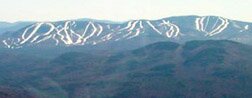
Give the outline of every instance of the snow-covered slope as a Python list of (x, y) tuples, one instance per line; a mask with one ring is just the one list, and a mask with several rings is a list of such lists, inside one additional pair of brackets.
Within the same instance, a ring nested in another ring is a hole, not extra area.
[[(134, 44), (140, 44), (139, 41), (146, 39), (150, 40), (155, 39), (155, 41), (162, 41), (166, 40), (178, 42), (182, 42), (192, 40), (224, 39), (237, 41), (245, 43), (249, 43), (252, 42), (252, 28), (251, 30), (252, 24), (248, 23), (231, 20), (222, 17), (212, 16), (183, 16), (179, 17), (175, 17), (165, 18), (158, 20), (134, 20), (122, 23), (111, 23), (93, 20), (74, 20), (55, 22), (41, 22), (30, 25), (26, 27), (15, 32), (11, 32), (5, 33), (1, 35), (1, 41), (3, 46), (7, 48), (16, 49), (24, 47), (43, 46), (74, 46), (97, 45), (117, 42), (118, 43), (128, 41)], [(133, 43), (129, 40), (134, 40), (135, 42)]]

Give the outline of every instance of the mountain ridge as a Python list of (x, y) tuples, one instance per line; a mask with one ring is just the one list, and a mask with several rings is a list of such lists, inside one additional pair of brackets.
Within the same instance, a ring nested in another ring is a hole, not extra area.
[(81, 97), (86, 97), (87, 94), (93, 97), (116, 98), (120, 97), (127, 98), (147, 98), (151, 97), (200, 98), (204, 97), (209, 98), (221, 98), (225, 97), (238, 98), (242, 97), (247, 98), (251, 97), (251, 86), (252, 77), (251, 70), (252, 47), (248, 45), (226, 40), (208, 40), (204, 41), (192, 41), (181, 44), (170, 42), (159, 42), (136, 49), (118, 53), (105, 55), (100, 55), (98, 52), (96, 55), (92, 55), (81, 52), (71, 52), (65, 53), (52, 59), (42, 60), (13, 53), (6, 53), (0, 56), (0, 77), (4, 78), (0, 81), (0, 85), (8, 85), (20, 88), (19, 92), (25, 91), (30, 93), (36, 97), (72, 98)]
[[(1, 36), (3, 46), (10, 49), (20, 48), (28, 46), (51, 45), (73, 46), (80, 45), (94, 45), (101, 44), (114, 43), (131, 40), (133, 39), (137, 42), (142, 41), (146, 39), (151, 41), (155, 36), (159, 42), (165, 40), (167, 41), (182, 42), (193, 40), (201, 40), (216, 39), (218, 40), (223, 39), (236, 41), (244, 43), (248, 43), (252, 42), (248, 37), (252, 35), (251, 33), (252, 29), (250, 29), (252, 25), (251, 23), (241, 22), (217, 16), (175, 16), (173, 17), (164, 18), (156, 20), (133, 20), (125, 22), (119, 23), (108, 23), (101, 20), (98, 21), (89, 19), (85, 20), (73, 20), (53, 22), (39, 22), (17, 31), (16, 32), (6, 33)], [(151, 42), (154, 43), (155, 41)]]

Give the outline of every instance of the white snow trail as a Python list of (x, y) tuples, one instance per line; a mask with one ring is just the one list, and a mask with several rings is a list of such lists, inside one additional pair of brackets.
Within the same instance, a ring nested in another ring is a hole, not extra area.
[(169, 30), (167, 31), (166, 32), (166, 36), (169, 38), (171, 38), (173, 34), (174, 30), (173, 26), (171, 25), (169, 21), (162, 20), (163, 23), (162, 24), (167, 26), (168, 28), (169, 26)]
[(51, 38), (52, 36), (53, 35), (48, 35), (50, 36), (47, 36), (36, 42), (35, 43), (37, 44)]
[[(222, 31), (226, 29), (229, 24), (229, 20), (224, 18), (218, 17), (218, 19), (217, 19), (212, 27), (213, 30), (206, 30), (209, 25), (208, 26), (210, 19), (209, 21), (210, 16), (207, 16), (206, 24), (204, 24), (204, 21), (206, 17), (202, 17), (201, 19), (196, 19), (196, 22), (195, 20), (197, 30), (200, 31), (204, 32), (207, 34), (204, 36), (209, 36), (207, 35), (211, 36), (221, 33)], [(221, 20), (221, 24), (220, 25), (216, 25), (218, 24), (219, 20)]]
[(56, 34), (60, 36), (60, 40), (64, 42), (64, 43), (68, 43), (64, 40), (64, 35), (61, 34), (61, 32), (65, 29), (60, 26), (57, 26), (55, 29), (57, 33)]
[(218, 18), (212, 28), (213, 29), (214, 29), (219, 21), (219, 20)]
[(220, 33), (227, 28), (227, 27), (229, 23), (228, 19), (226, 19), (220, 18), (222, 22), (222, 24), (216, 28), (216, 29), (209, 33), (210, 36), (212, 36)]
[(66, 37), (66, 44), (68, 45), (73, 44), (72, 38), (70, 36), (68, 31), (70, 27), (69, 28), (69, 23), (72, 21), (68, 21), (65, 23), (64, 30)]
[(91, 22), (89, 22), (85, 28), (84, 33), (83, 31), (82, 37), (84, 37), (85, 36), (88, 29), (91, 24)]
[(21, 38), (24, 38), (20, 43), (21, 44), (23, 44), (29, 40), (38, 30), (41, 26), (41, 25), (45, 23), (37, 23), (37, 25), (33, 30), (28, 36), (28, 37), (25, 38), (23, 37)]
[(166, 36), (169, 38), (174, 37), (172, 36), (177, 37), (180, 31), (179, 27), (176, 25), (172, 23), (171, 23), (168, 21), (163, 20), (163, 24), (168, 25), (166, 26), (171, 28), (166, 32)]
[(130, 27), (129, 27), (127, 31), (128, 31), (128, 33), (124, 35), (123, 34), (123, 38), (125, 38), (131, 35), (132, 34), (134, 29), (139, 21), (135, 21), (135, 23), (134, 21)]
[(74, 30), (70, 29), (71, 34), (72, 34), (78, 37), (78, 39), (81, 38), (81, 35), (75, 32)]
[(24, 32), (23, 32), (21, 37), (23, 41), (25, 38), (26, 34), (28, 31), (29, 30), (37, 25), (38, 24), (35, 24), (31, 25), (31, 26), (26, 28)]
[(174, 30), (172, 26), (171, 26), (169, 30), (166, 32), (166, 36), (169, 38), (171, 38), (173, 34)]
[(38, 35), (32, 39), (31, 42), (32, 43), (37, 40), (40, 36)]
[(123, 28), (118, 31), (120, 31), (128, 29), (131, 27), (132, 27), (132, 22), (134, 21), (129, 21), (126, 27)]
[(141, 29), (143, 29), (144, 28), (143, 23), (141, 20), (139, 24)]
[(45, 23), (51, 27), (49, 31), (43, 35), (46, 36), (50, 34), (51, 34), (51, 31), (52, 33), (55, 29), (55, 26), (51, 23)]
[(97, 29), (94, 24), (94, 23), (91, 22), (91, 24), (93, 28), (93, 32), (89, 35), (87, 37), (83, 38), (83, 43), (81, 44), (83, 44), (90, 38), (94, 35), (95, 35), (96, 31), (97, 33)]
[(206, 25), (204, 26), (204, 30), (205, 32), (208, 26), (210, 17), (208, 15), (207, 18)]
[(101, 36), (99, 35), (103, 32), (103, 28), (99, 23), (98, 26), (100, 29), (96, 36)]
[[(53, 32), (55, 30), (55, 26), (54, 25), (50, 23), (47, 23), (45, 24), (50, 26), (50, 30), (43, 34), (42, 37), (45, 37), (50, 36), (51, 32)], [(31, 43), (32, 43), (38, 39), (38, 38), (42, 36), (38, 35), (32, 39)], [(40, 42), (42, 42), (40, 40), (35, 43)]]
[(196, 28), (199, 32), (200, 30), (200, 26), (201, 28), (200, 23), (200, 19), (202, 18), (196, 18), (195, 22), (196, 26)]
[(1, 41), (3, 42), (6, 47), (7, 45), (7, 48), (11, 48), (11, 44), (10, 46), (6, 41), (6, 40)]
[(82, 39), (83, 41), (85, 34), (86, 36), (87, 31), (89, 28), (91, 24), (91, 22), (89, 22), (85, 27), (85, 29), (83, 33), (80, 38), (79, 37), (75, 43), (78, 44), (83, 44)]
[(103, 42), (107, 41), (113, 38), (112, 34), (114, 33), (110, 33), (106, 35), (101, 38), (102, 39), (102, 43)]
[(138, 28), (135, 34), (135, 35), (132, 36), (126, 39), (130, 39), (138, 36), (139, 35), (140, 35), (141, 30), (139, 29)]
[(130, 32), (124, 35), (123, 34), (123, 38), (125, 38), (129, 36), (129, 35), (133, 33), (133, 31), (128, 31)]
[(147, 24), (154, 30), (161, 35), (163, 33), (161, 32), (156, 28), (155, 27), (150, 21), (147, 21)]
[(56, 41), (56, 45), (55, 43), (56, 47), (59, 43), (59, 41), (56, 37), (56, 34), (54, 34), (52, 38)]
[[(75, 35), (75, 36), (79, 37), (77, 39), (81, 38), (81, 35), (75, 32), (74, 30), (70, 29), (69, 28), (71, 36)], [(76, 22), (74, 22), (76, 21), (72, 22), (71, 26), (77, 27), (76, 26)], [(74, 45), (76, 42), (73, 42)]]
[(174, 37), (177, 37), (179, 35), (180, 31), (180, 29), (177, 25), (173, 24), (172, 24), (176, 29), (176, 31)]
[(204, 28), (204, 23), (205, 17), (202, 17), (200, 21), (200, 29), (201, 31), (205, 31)]
[(249, 25), (247, 25), (243, 28), (246, 30), (250, 29), (249, 28)]
[(135, 21), (134, 24), (133, 22), (131, 26), (128, 30), (128, 31), (132, 31), (136, 26), (136, 25), (138, 22), (139, 21)]

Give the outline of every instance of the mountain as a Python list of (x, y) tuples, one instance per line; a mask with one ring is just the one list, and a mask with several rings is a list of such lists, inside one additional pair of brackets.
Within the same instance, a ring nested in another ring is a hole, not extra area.
[(0, 85), (7, 85), (13, 88), (15, 87), (28, 92), (38, 97), (47, 98), (94, 98), (98, 97), (107, 98), (187, 98), (248, 98), (252, 97), (251, 93), (252, 83), (252, 65), (252, 47), (248, 45), (232, 41), (222, 40), (208, 40), (204, 41), (191, 41), (179, 44), (174, 42), (159, 42), (136, 49), (112, 54), (90, 54), (79, 52), (69, 52), (52, 59), (41, 59), (26, 55), (13, 53), (1, 53), (0, 58)]
[(17, 49), (27, 47), (35, 47), (39, 48), (44, 47), (70, 47), (74, 46), (79, 47), (79, 46), (88, 48), (93, 47), (99, 47), (95, 49), (98, 49), (114, 47), (119, 49), (134, 49), (153, 43), (161, 41), (171, 41), (181, 43), (188, 41), (195, 40), (230, 40), (250, 44), (252, 40), (250, 37), (252, 34), (251, 23), (232, 20), (223, 17), (215, 16), (180, 16), (178, 17), (173, 17), (165, 18), (157, 20), (133, 20), (125, 22), (114, 22), (101, 20), (85, 19), (72, 20), (55, 22), (41, 22), (35, 23), (24, 28), (17, 30), (13, 32), (9, 32), (2, 34), (0, 39), (2, 40), (1, 46), (7, 48), (13, 49)]
[(35, 22), (18, 22), (12, 23), (4, 22), (0, 22), (0, 34), (2, 34), (8, 32), (14, 32), (28, 26), (34, 23)]

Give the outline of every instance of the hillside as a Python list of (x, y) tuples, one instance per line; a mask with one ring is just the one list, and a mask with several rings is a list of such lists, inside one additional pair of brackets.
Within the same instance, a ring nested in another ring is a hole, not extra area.
[(192, 41), (181, 44), (170, 42), (160, 42), (152, 44), (133, 50), (107, 55), (93, 54), (89, 54), (78, 52), (71, 52), (63, 54), (56, 58), (48, 60), (36, 58), (29, 56), (24, 56), (9, 54), (2, 54), (0, 58), (1, 76), (0, 85), (8, 85), (11, 87), (19, 88), (36, 95), (37, 96), (63, 98), (86, 98), (90, 97), (95, 98), (97, 97), (114, 98), (170, 98), (203, 98), (247, 98), (252, 97), (251, 93), (252, 87), (252, 72), (251, 74), (252, 66), (252, 47), (247, 45), (225, 40), (209, 40), (205, 41)]

